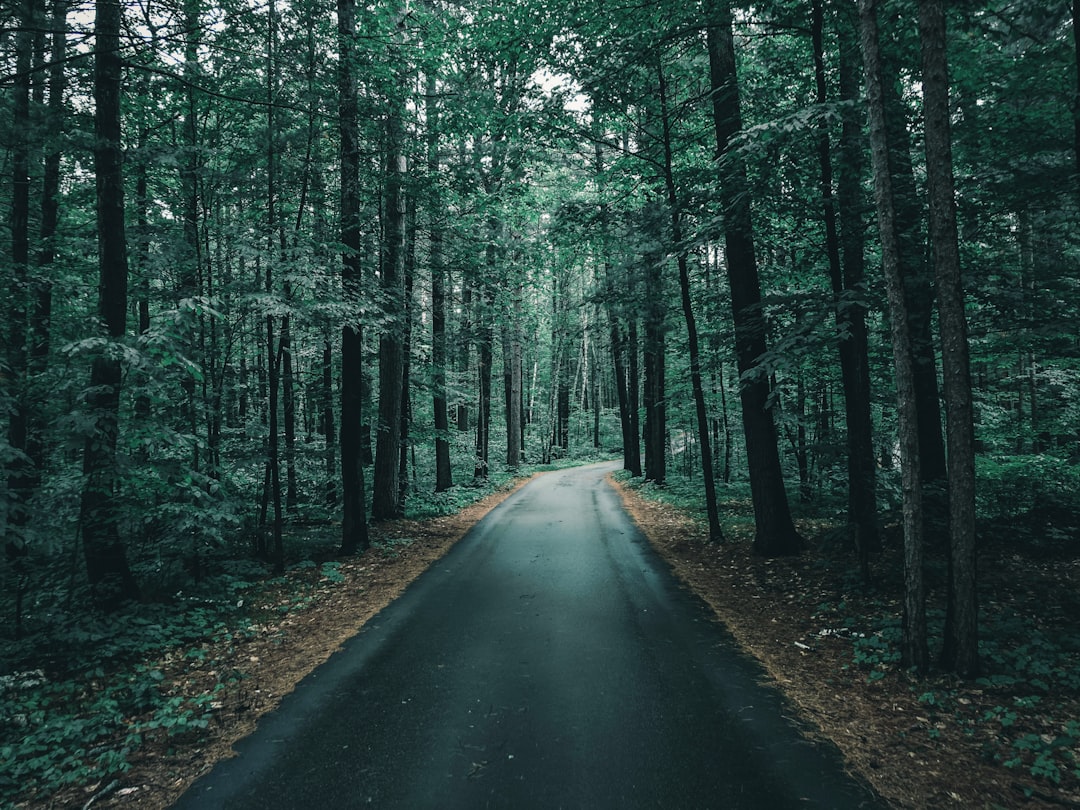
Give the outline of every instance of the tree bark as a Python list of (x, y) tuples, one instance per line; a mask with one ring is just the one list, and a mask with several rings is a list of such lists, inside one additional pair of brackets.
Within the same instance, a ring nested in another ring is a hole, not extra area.
[(387, 120), (386, 137), (384, 240), (381, 256), (381, 282), (386, 302), (387, 323), (379, 339), (379, 412), (373, 481), (372, 520), (392, 519), (401, 515), (399, 478), (400, 426), (402, 407), (402, 384), (404, 364), (403, 340), (404, 320), (404, 274), (405, 244), (403, 179), (405, 170), (405, 156), (402, 149), (403, 125), (399, 99), (391, 101), (392, 110)]
[(519, 285), (512, 292), (513, 297), (511, 322), (506, 328), (506, 340), (508, 344), (505, 348), (506, 359), (509, 363), (508, 388), (506, 402), (507, 457), (507, 466), (515, 471), (520, 465), (522, 460), (522, 352), (521, 339), (522, 291)]
[[(123, 12), (119, 0), (98, 0), (96, 5), (94, 70), (96, 207), (100, 280), (99, 289), (99, 315), (112, 342), (122, 340), (126, 331), (128, 265), (124, 213), (123, 156), (121, 132), (121, 103), (122, 67), (120, 38)], [(139, 588), (128, 566), (125, 545), (119, 531), (120, 508), (117, 497), (120, 480), (116, 462), (122, 373), (120, 360), (104, 352), (93, 361), (87, 402), (95, 427), (85, 444), (83, 469), (85, 480), (80, 507), (84, 554), (93, 601), (99, 608), (109, 611), (139, 596)]]
[(644, 341), (643, 350), (644, 372), (642, 405), (645, 411), (644, 439), (645, 451), (645, 479), (659, 486), (666, 484), (666, 447), (667, 443), (666, 406), (666, 312), (662, 270), (663, 254), (661, 247), (661, 214), (653, 203), (647, 202), (642, 214), (643, 220), (642, 230), (648, 243), (642, 258), (645, 284), (644, 297)]
[(338, 92), (339, 145), (340, 155), (340, 239), (344, 249), (342, 255), (342, 292), (350, 315), (342, 329), (341, 356), (341, 420), (340, 441), (343, 512), (341, 554), (353, 554), (366, 550), (369, 542), (365, 505), (365, 484), (362, 460), (362, 435), (363, 339), (358, 311), (362, 296), (362, 281), (359, 184), (360, 156), (358, 122), (358, 96), (354, 70), (355, 0), (337, 0)]
[[(844, 110), (840, 143), (841, 157), (837, 194), (833, 196), (833, 170), (827, 122), (823, 118), (819, 128), (818, 146), (827, 252), (833, 294), (842, 382), (844, 392), (848, 458), (848, 516), (855, 530), (855, 543), (864, 579), (869, 577), (869, 553), (880, 549), (876, 503), (876, 470), (873, 453), (868, 347), (868, 338), (865, 324), (863, 228), (861, 217), (862, 132), (854, 113)], [(858, 97), (858, 78), (852, 50), (854, 45), (846, 8), (841, 11), (840, 50), (840, 98), (853, 103)], [(824, 55), (824, 13), (822, 0), (814, 0), (812, 6), (812, 33), (817, 102), (823, 106), (827, 101)]]
[(923, 211), (919, 198), (912, 161), (907, 108), (898, 88), (899, 66), (883, 51), (882, 56), (882, 87), (889, 146), (888, 156), (895, 210), (901, 276), (903, 280), (911, 346), (920, 446), (921, 476), (926, 492), (927, 518), (936, 518), (943, 507), (943, 490), (946, 473), (946, 464), (932, 326), (934, 302), (932, 272), (925, 261), (925, 239), (922, 231)]
[(967, 330), (960, 265), (951, 141), (945, 10), (942, 0), (919, 0), (919, 29), (921, 42), (929, 221), (939, 302), (939, 319), (946, 420), (950, 555), (949, 583), (942, 666), (967, 678), (974, 678), (979, 672), (976, 577), (974, 425)]
[(29, 521), (28, 502), (32, 489), (33, 465), (25, 456), (31, 407), (27, 374), (27, 332), (30, 283), (29, 270), (30, 236), (30, 175), (31, 91), (33, 31), (37, 24), (34, 0), (23, 0), (19, 7), (18, 31), (15, 35), (16, 58), (12, 105), (11, 189), (12, 195), (10, 214), (11, 244), (11, 261), (14, 272), (14, 300), (9, 308), (8, 369), (11, 390), (14, 394), (8, 428), (8, 443), (15, 453), (7, 466), (7, 484), (11, 496), (6, 544), (9, 553), (22, 552), (25, 527)]
[(437, 84), (435, 75), (431, 72), (426, 79), (425, 115), (427, 128), (428, 198), (429, 243), (428, 258), (431, 275), (432, 297), (432, 390), (435, 437), (436, 492), (447, 491), (453, 484), (450, 454), (448, 408), (446, 388), (447, 354), (446, 315), (446, 271), (443, 252), (443, 227), (444, 223), (439, 182), (440, 161), (439, 154), (439, 108), (436, 96)]
[(738, 154), (728, 149), (742, 127), (730, 4), (727, 0), (712, 3), (707, 34), (717, 152), (721, 175), (720, 194), (723, 212), (727, 266), (734, 322), (737, 360), (742, 382), (740, 392), (756, 528), (754, 552), (764, 556), (779, 556), (800, 553), (805, 542), (793, 525), (781, 468), (775, 426), (769, 403), (769, 379), (757, 365), (758, 360), (767, 350), (764, 318), (756, 258), (746, 169)]
[(905, 563), (901, 653), (903, 665), (925, 674), (928, 664), (925, 594), (923, 575), (923, 523), (919, 433), (911, 339), (901, 265), (901, 237), (898, 224), (890, 164), (891, 145), (887, 126), (877, 14), (878, 0), (859, 0), (861, 42), (867, 85), (871, 153), (884, 273), (890, 309), (891, 332), (897, 393), (903, 498), (904, 559)]
[(724, 538), (719, 521), (715, 481), (713, 473), (708, 412), (702, 379), (699, 342), (690, 285), (687, 250), (683, 242), (681, 209), (676, 189), (672, 161), (672, 147), (668, 103), (668, 91), (662, 65), (659, 60), (657, 68), (663, 129), (664, 173), (671, 223), (671, 232), (673, 248), (676, 253), (679, 273), (682, 309), (687, 330), (691, 383), (695, 405), (710, 542), (722, 542)]

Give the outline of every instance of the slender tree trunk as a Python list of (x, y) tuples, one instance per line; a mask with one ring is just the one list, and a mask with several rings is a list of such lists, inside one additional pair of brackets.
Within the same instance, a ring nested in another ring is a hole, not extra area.
[(8, 443), (15, 453), (7, 466), (7, 483), (11, 498), (9, 512), (8, 538), (5, 542), (9, 554), (22, 553), (25, 527), (29, 521), (28, 502), (32, 492), (33, 466), (22, 454), (26, 451), (31, 407), (27, 366), (27, 334), (30, 281), (29, 270), (30, 235), (30, 187), (31, 91), (33, 30), (37, 24), (35, 0), (22, 0), (19, 10), (18, 31), (15, 35), (16, 61), (13, 81), (11, 171), (12, 202), (10, 211), (11, 259), (14, 271), (14, 299), (9, 307), (8, 372), (10, 376), (10, 389), (14, 394), (8, 428)]
[(48, 108), (46, 112), (47, 142), (43, 170), (39, 249), (37, 257), (37, 277), (32, 281), (28, 330), (28, 391), (32, 404), (28, 416), (25, 449), (30, 465), (26, 491), (30, 497), (39, 489), (46, 458), (46, 413), (42, 393), (35, 384), (47, 370), (51, 344), (52, 298), (53, 286), (51, 276), (57, 252), (55, 241), (59, 218), (59, 205), (64, 109), (67, 0), (54, 0), (51, 25), (52, 34), (50, 56)]
[(799, 553), (805, 543), (793, 526), (780, 463), (775, 426), (769, 404), (769, 379), (757, 366), (758, 359), (766, 352), (765, 326), (755, 252), (746, 168), (738, 155), (728, 149), (742, 126), (733, 37), (731, 7), (728, 0), (714, 1), (707, 35), (710, 63), (713, 109), (718, 157), (721, 171), (720, 195), (724, 213), (725, 247), (735, 330), (736, 352), (742, 384), (740, 390), (756, 531), (754, 552), (765, 557)]
[[(863, 230), (861, 219), (861, 183), (862, 145), (861, 128), (850, 112), (845, 111), (842, 124), (840, 175), (835, 199), (833, 195), (833, 172), (827, 122), (823, 120), (819, 130), (818, 145), (827, 251), (839, 339), (839, 353), (844, 394), (848, 457), (848, 514), (855, 531), (855, 544), (864, 578), (869, 578), (869, 553), (880, 549), (877, 519), (867, 334), (865, 324)], [(858, 96), (858, 80), (852, 50), (854, 45), (846, 9), (841, 9), (840, 72), (841, 100), (854, 102)], [(812, 32), (817, 102), (823, 106), (827, 101), (823, 37), (823, 0), (814, 0), (812, 6)]]
[(944, 488), (946, 464), (932, 326), (934, 303), (933, 275), (925, 260), (925, 237), (922, 230), (923, 209), (919, 199), (912, 161), (907, 107), (899, 92), (899, 67), (883, 53), (883, 95), (889, 144), (888, 154), (896, 217), (900, 265), (909, 323), (920, 446), (921, 476), (924, 482), (927, 516), (935, 525), (944, 519)]
[(658, 58), (658, 77), (663, 135), (665, 182), (670, 213), (673, 248), (676, 252), (680, 283), (682, 307), (687, 330), (692, 391), (694, 397), (709, 529), (709, 542), (722, 542), (724, 538), (719, 519), (715, 482), (713, 474), (708, 412), (702, 379), (699, 343), (695, 316), (692, 301), (686, 248), (683, 244), (681, 213), (673, 173), (667, 84), (663, 72), (662, 65)]
[[(391, 101), (391, 111), (387, 118), (386, 137), (384, 240), (381, 256), (381, 281), (387, 308), (387, 324), (379, 340), (379, 414), (376, 436), (375, 466), (373, 480), (372, 520), (381, 520), (401, 516), (399, 477), (400, 429), (402, 405), (404, 307), (405, 211), (403, 182), (405, 169), (403, 142), (402, 99), (396, 98)], [(395, 95), (399, 94), (400, 87), (394, 90)]]
[(437, 86), (435, 74), (430, 72), (426, 80), (425, 114), (427, 130), (427, 156), (429, 183), (428, 191), (429, 209), (429, 239), (428, 260), (431, 271), (432, 299), (432, 390), (435, 436), (436, 492), (446, 491), (453, 485), (450, 453), (448, 407), (446, 388), (447, 354), (446, 315), (446, 270), (443, 251), (444, 213), (442, 209), (442, 196), (438, 178), (440, 169), (439, 146), (439, 108), (436, 96)]
[(642, 476), (643, 471), (641, 453), (641, 426), (640, 422), (641, 400), (641, 390), (639, 354), (638, 324), (636, 315), (630, 314), (626, 340), (627, 374), (627, 387), (631, 442), (629, 463), (632, 474), (636, 477)]
[(337, 489), (336, 480), (337, 476), (336, 461), (337, 450), (335, 422), (333, 403), (333, 351), (329, 333), (327, 333), (323, 346), (321, 362), (321, 425), (325, 447), (325, 466), (324, 503), (330, 510), (337, 506)]
[(666, 317), (665, 296), (663, 288), (660, 213), (651, 206), (643, 210), (643, 230), (651, 246), (643, 255), (645, 286), (643, 359), (644, 363), (643, 404), (645, 412), (644, 436), (645, 454), (644, 465), (645, 479), (661, 486), (666, 483), (666, 455), (667, 443), (666, 406)]
[[(275, 573), (284, 573), (283, 521), (280, 474), (279, 406), (281, 358), (286, 348), (283, 344), (280, 351), (275, 353), (274, 315), (266, 314), (266, 354), (268, 385), (268, 455), (270, 496), (273, 507), (273, 557)], [(267, 233), (269, 254), (281, 251), (277, 204), (277, 165), (275, 100), (278, 74), (277, 55), (277, 13), (275, 0), (270, 0), (268, 11), (267, 50)], [(273, 290), (273, 261), (267, 261), (264, 289), (269, 296)]]
[(522, 292), (519, 284), (513, 291), (512, 322), (507, 329), (509, 345), (506, 351), (509, 362), (509, 387), (506, 406), (507, 410), (506, 426), (507, 430), (507, 466), (515, 470), (520, 466), (522, 459), (522, 355), (521, 336)]
[(338, 88), (338, 106), (340, 165), (340, 238), (342, 246), (342, 287), (347, 310), (351, 313), (342, 329), (341, 431), (340, 440), (343, 512), (341, 554), (353, 554), (366, 550), (369, 544), (366, 515), (361, 426), (362, 419), (363, 345), (359, 308), (362, 298), (362, 282), (359, 185), (360, 155), (358, 121), (358, 95), (354, 70), (355, 0), (337, 0)]
[(404, 305), (402, 321), (402, 360), (398, 471), (398, 494), (397, 515), (403, 517), (409, 486), (408, 469), (409, 433), (412, 421), (411, 374), (413, 299), (414, 277), (416, 264), (417, 211), (415, 197), (410, 196), (406, 205), (406, 248), (404, 266)]
[[(285, 446), (286, 486), (285, 509), (294, 514), (298, 508), (298, 487), (296, 465), (296, 406), (295, 377), (293, 360), (291, 318), (287, 314), (281, 318), (281, 331), (280, 338), (283, 437)], [(287, 283), (285, 289), (286, 301), (290, 296), (289, 285)]]
[(976, 577), (974, 423), (967, 331), (960, 266), (951, 142), (945, 11), (942, 0), (919, 0), (919, 29), (921, 41), (929, 220), (939, 301), (939, 322), (947, 428), (948, 492), (950, 539), (950, 574), (942, 667), (973, 679), (979, 671)]
[(490, 290), (485, 286), (481, 294), (483, 299), (477, 332), (477, 349), (478, 359), (477, 368), (478, 398), (476, 422), (474, 479), (479, 480), (486, 480), (489, 472), (489, 459), (493, 349), (493, 327), (490, 322), (491, 314)]
[[(473, 281), (467, 277), (462, 280), (462, 292), (461, 321), (458, 332), (457, 370), (463, 379), (468, 375), (472, 364), (471, 353), (471, 347), (474, 339), (473, 332)], [(455, 410), (455, 425), (458, 431), (462, 433), (468, 432), (470, 422), (468, 402), (464, 399), (460, 399)]]
[(895, 370), (902, 475), (904, 551), (905, 565), (901, 653), (903, 665), (923, 674), (927, 670), (928, 662), (925, 592), (923, 576), (923, 525), (918, 418), (909, 322), (901, 268), (901, 241), (895, 205), (890, 166), (890, 147), (886, 116), (877, 15), (878, 0), (859, 0), (861, 40), (867, 86), (871, 153), (884, 271), (890, 309), (891, 332)]
[(1073, 0), (1071, 12), (1075, 63), (1074, 67), (1076, 82), (1073, 101), (1074, 147), (1074, 156), (1078, 199), (1080, 199), (1080, 0)]
[[(94, 81), (95, 113), (95, 159), (99, 268), (99, 315), (111, 340), (122, 341), (126, 331), (128, 265), (124, 216), (123, 157), (121, 131), (122, 62), (120, 44), (123, 11), (119, 0), (98, 0), (96, 7)], [(80, 508), (84, 555), (94, 601), (101, 609), (114, 610), (125, 601), (139, 598), (139, 588), (127, 564), (126, 549), (119, 530), (120, 510), (118, 500), (120, 480), (116, 462), (122, 373), (119, 359), (100, 354), (93, 362), (87, 402), (95, 427), (85, 444), (83, 471), (85, 479)]]

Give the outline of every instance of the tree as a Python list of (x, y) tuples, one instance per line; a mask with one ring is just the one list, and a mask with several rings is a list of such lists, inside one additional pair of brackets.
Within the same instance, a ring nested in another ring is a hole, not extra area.
[(930, 231), (939, 301), (939, 323), (947, 426), (950, 559), (950, 571), (944, 646), (941, 658), (944, 667), (965, 677), (976, 677), (979, 668), (976, 577), (974, 427), (967, 330), (957, 230), (950, 122), (949, 86), (944, 5), (940, 0), (920, 0), (919, 12), (925, 128), (925, 140)]
[[(400, 501), (399, 460), (401, 439), (402, 387), (405, 366), (404, 337), (406, 327), (405, 296), (405, 190), (406, 156), (404, 150), (404, 97), (405, 77), (401, 66), (402, 50), (397, 40), (400, 34), (393, 34), (394, 42), (389, 49), (388, 60), (394, 67), (394, 86), (390, 89), (385, 129), (383, 235), (380, 253), (380, 277), (386, 311), (386, 326), (379, 337), (379, 415), (377, 424), (375, 465), (373, 480), (372, 520), (380, 520), (401, 516), (403, 507)], [(398, 24), (399, 30), (405, 23), (403, 18)]]
[(775, 426), (770, 408), (769, 378), (757, 362), (766, 352), (765, 325), (755, 252), (748, 183), (744, 163), (731, 145), (742, 128), (730, 3), (722, 1), (710, 4), (707, 32), (714, 125), (720, 173), (720, 190), (726, 259), (735, 329), (736, 352), (741, 380), (740, 393), (756, 528), (754, 551), (766, 557), (799, 553), (805, 543), (792, 522), (780, 464)]
[(432, 374), (433, 418), (435, 433), (436, 476), (435, 492), (447, 491), (453, 484), (450, 452), (448, 406), (446, 390), (447, 354), (446, 311), (446, 269), (444, 265), (443, 239), (445, 214), (441, 202), (442, 197), (438, 177), (440, 169), (439, 142), (439, 108), (436, 96), (438, 87), (435, 74), (431, 71), (426, 78), (425, 105), (427, 136), (429, 266), (431, 274)]
[[(835, 198), (833, 192), (833, 169), (828, 124), (823, 117), (818, 126), (818, 156), (821, 173), (822, 212), (826, 228), (826, 247), (839, 342), (839, 354), (844, 394), (848, 465), (848, 515), (855, 529), (855, 541), (864, 578), (869, 578), (868, 553), (880, 549), (877, 521), (868, 348), (865, 319), (862, 230), (860, 197), (861, 131), (848, 112), (843, 122), (840, 182)], [(822, 0), (812, 2), (812, 34), (816, 99), (820, 106), (828, 103), (824, 55), (824, 12)], [(858, 80), (853, 74), (847, 19), (842, 19), (840, 38), (841, 93), (845, 100), (853, 101), (857, 97)]]
[(920, 449), (914, 364), (901, 265), (901, 241), (890, 164), (890, 132), (886, 123), (886, 108), (877, 13), (878, 0), (859, 0), (861, 42), (867, 85), (871, 153), (883, 266), (888, 295), (897, 400), (903, 494), (903, 525), (905, 566), (901, 652), (903, 664), (921, 673), (927, 671), (928, 659), (925, 595), (923, 564), (923, 537), (922, 484), (920, 472)]
[(709, 539), (713, 542), (720, 542), (724, 539), (719, 520), (715, 482), (713, 472), (708, 411), (705, 399), (701, 367), (701, 355), (690, 285), (687, 251), (683, 241), (681, 205), (675, 185), (672, 155), (672, 137), (668, 104), (668, 87), (664, 76), (662, 62), (658, 56), (658, 79), (663, 131), (662, 141), (664, 152), (664, 176), (671, 221), (671, 235), (678, 266), (682, 308), (687, 330), (691, 381), (698, 427), (698, 440), (701, 452), (702, 470), (709, 527)]
[(337, 0), (339, 61), (338, 68), (338, 98), (340, 174), (340, 239), (342, 246), (342, 291), (349, 314), (342, 328), (341, 355), (342, 372), (341, 387), (341, 428), (340, 441), (343, 509), (341, 553), (354, 554), (367, 548), (369, 543), (367, 526), (361, 440), (362, 334), (358, 311), (360, 302), (362, 280), (359, 188), (360, 150), (358, 127), (357, 89), (354, 74), (355, 0)]
[(99, 313), (110, 344), (105, 344), (94, 359), (86, 401), (94, 426), (84, 445), (83, 473), (85, 478), (81, 499), (80, 521), (87, 572), (95, 604), (105, 610), (116, 610), (125, 601), (138, 598), (139, 587), (127, 563), (126, 548), (119, 526), (117, 451), (122, 370), (115, 344), (123, 340), (126, 331), (128, 262), (125, 225), (121, 115), (122, 61), (120, 40), (123, 12), (119, 0), (96, 1), (94, 65), (96, 210), (98, 231), (99, 287)]

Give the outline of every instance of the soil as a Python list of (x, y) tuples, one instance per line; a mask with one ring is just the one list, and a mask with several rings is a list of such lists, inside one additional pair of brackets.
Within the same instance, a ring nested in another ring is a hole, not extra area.
[[(744, 648), (761, 662), (770, 679), (786, 694), (811, 736), (832, 740), (845, 756), (851, 770), (866, 779), (888, 802), (900, 808), (1080, 807), (1080, 789), (1071, 775), (1059, 785), (1029, 777), (1023, 769), (1007, 769), (987, 756), (994, 742), (982, 728), (945, 721), (919, 699), (924, 687), (894, 669), (871, 681), (866, 670), (853, 665), (853, 630), (833, 627), (820, 606), (844, 599), (855, 603), (861, 597), (850, 588), (852, 563), (849, 557), (831, 558), (821, 546), (794, 560), (766, 560), (750, 556), (748, 542), (706, 544), (704, 528), (669, 505), (652, 501), (616, 484), (636, 523), (686, 586), (707, 602)], [(206, 730), (148, 740), (134, 757), (131, 770), (116, 781), (87, 786), (53, 797), (50, 807), (134, 808), (152, 810), (168, 807), (191, 783), (217, 761), (232, 755), (232, 746), (308, 674), (392, 600), (490, 510), (524, 484), (524, 480), (453, 515), (420, 522), (408, 520), (382, 522), (372, 529), (381, 547), (340, 563), (341, 582), (330, 582), (315, 569), (290, 574), (295, 580), (269, 596), (252, 631), (207, 643), (196, 657), (181, 649), (157, 664), (166, 676), (162, 686), (171, 695), (190, 697), (214, 693), (213, 720)], [(1001, 695), (953, 683), (956, 699), (972, 717), (1001, 703)], [(1051, 566), (1039, 594), (1043, 602), (1054, 589), (1075, 591), (1077, 565)], [(307, 594), (307, 605), (281, 613), (275, 603), (294, 601), (297, 591)], [(1080, 702), (1073, 698), (1068, 717), (1080, 718)], [(1015, 572), (1015, 560), (996, 575)]]

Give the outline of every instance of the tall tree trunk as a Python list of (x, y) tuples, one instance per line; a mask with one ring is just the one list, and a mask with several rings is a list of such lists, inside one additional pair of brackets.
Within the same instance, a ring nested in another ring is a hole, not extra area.
[[(472, 279), (467, 276), (462, 279), (461, 321), (457, 333), (458, 352), (456, 354), (456, 368), (462, 378), (467, 378), (472, 364), (471, 347), (474, 339), (473, 332), (473, 289), (474, 283)], [(470, 420), (468, 402), (462, 397), (457, 404), (454, 421), (457, 430), (462, 433), (468, 432)]]
[(401, 405), (399, 439), (398, 474), (398, 515), (403, 517), (409, 488), (408, 467), (410, 436), (410, 429), (412, 421), (411, 373), (413, 301), (414, 277), (416, 265), (417, 225), (417, 209), (415, 196), (410, 196), (406, 205), (406, 248), (404, 266), (404, 305), (402, 323), (402, 348)]
[(53, 287), (51, 276), (57, 252), (55, 243), (59, 214), (63, 122), (65, 114), (64, 96), (65, 84), (67, 0), (54, 0), (52, 13), (48, 105), (45, 125), (49, 134), (44, 158), (40, 223), (40, 240), (37, 258), (37, 276), (31, 283), (30, 316), (28, 327), (28, 351), (27, 382), (32, 405), (28, 415), (25, 451), (30, 463), (26, 492), (31, 496), (39, 489), (46, 458), (46, 415), (42, 393), (35, 384), (47, 370), (51, 344), (52, 299)]
[(18, 31), (15, 36), (16, 61), (13, 81), (11, 171), (12, 200), (10, 217), (11, 239), (11, 258), (14, 271), (14, 299), (9, 307), (8, 370), (11, 380), (10, 390), (14, 393), (8, 429), (8, 443), (15, 453), (7, 468), (8, 489), (11, 496), (6, 544), (9, 554), (22, 553), (24, 528), (29, 521), (28, 501), (31, 494), (33, 474), (32, 463), (23, 455), (27, 448), (31, 404), (27, 371), (27, 334), (30, 281), (29, 270), (30, 235), (30, 175), (31, 91), (33, 31), (37, 24), (35, 0), (21, 0), (19, 11)]
[[(124, 216), (123, 157), (121, 127), (122, 60), (120, 39), (123, 11), (119, 0), (98, 0), (96, 5), (94, 81), (95, 115), (95, 159), (99, 268), (99, 315), (111, 340), (122, 341), (126, 331), (128, 265)], [(95, 427), (85, 444), (83, 470), (85, 479), (80, 508), (84, 555), (94, 602), (102, 609), (114, 610), (126, 600), (139, 598), (139, 589), (127, 563), (126, 549), (119, 530), (120, 509), (117, 497), (120, 480), (116, 462), (122, 370), (119, 359), (101, 354), (93, 362), (87, 402)]]
[(756, 531), (754, 552), (768, 557), (799, 553), (805, 543), (793, 525), (781, 470), (776, 430), (769, 404), (769, 379), (757, 366), (758, 359), (766, 352), (766, 335), (754, 243), (746, 167), (737, 153), (728, 149), (742, 127), (730, 4), (727, 0), (714, 0), (707, 33), (717, 154), (721, 171), (720, 194), (723, 211), (727, 265), (735, 330), (736, 352), (742, 384), (740, 390)]
[(923, 209), (919, 199), (912, 160), (907, 107), (900, 94), (899, 66), (883, 51), (883, 96), (889, 145), (888, 155), (897, 225), (900, 271), (903, 279), (911, 346), (919, 434), (921, 479), (924, 483), (927, 515), (935, 524), (944, 518), (944, 488), (946, 464), (932, 326), (934, 302), (933, 275), (925, 260), (925, 239), (922, 229)]
[[(851, 111), (845, 110), (842, 121), (840, 174), (835, 199), (833, 195), (833, 171), (827, 121), (823, 120), (819, 129), (818, 146), (827, 248), (836, 322), (839, 335), (839, 353), (844, 394), (848, 458), (848, 516), (855, 530), (855, 543), (864, 579), (869, 577), (869, 553), (880, 549), (876, 504), (876, 472), (873, 451), (867, 330), (865, 326), (863, 228), (861, 220), (861, 182), (862, 148), (861, 127)], [(840, 100), (854, 102), (858, 96), (858, 78), (853, 52), (853, 20), (847, 19), (847, 8), (840, 10)], [(812, 33), (817, 100), (821, 106), (827, 102), (824, 54), (824, 17), (822, 0), (812, 0)]]
[(436, 492), (446, 491), (453, 486), (450, 454), (448, 408), (446, 388), (447, 354), (446, 315), (446, 270), (443, 251), (444, 213), (442, 209), (442, 196), (438, 178), (440, 169), (439, 146), (439, 105), (436, 97), (437, 85), (435, 74), (430, 72), (426, 79), (425, 116), (427, 129), (428, 207), (429, 237), (428, 260), (431, 272), (432, 298), (432, 390), (435, 436)]
[(708, 411), (704, 393), (698, 335), (691, 294), (687, 253), (687, 249), (683, 243), (681, 211), (676, 189), (673, 170), (667, 84), (658, 58), (658, 76), (663, 132), (665, 183), (670, 213), (673, 248), (676, 252), (680, 283), (682, 307), (687, 330), (692, 391), (695, 403), (709, 531), (709, 541), (722, 542), (724, 538), (719, 519), (715, 482), (712, 465)]
[[(268, 389), (267, 411), (268, 417), (268, 460), (269, 470), (268, 483), (271, 502), (273, 506), (273, 557), (275, 573), (284, 573), (283, 519), (280, 474), (279, 406), (281, 358), (286, 348), (285, 344), (275, 353), (274, 316), (268, 313), (265, 318)], [(282, 247), (278, 222), (277, 197), (276, 100), (278, 74), (277, 51), (277, 13), (275, 0), (270, 0), (268, 9), (267, 48), (267, 142), (266, 146), (267, 172), (267, 224), (268, 254), (281, 253)], [(273, 289), (273, 261), (267, 261), (265, 275), (265, 292), (271, 296)]]
[(645, 287), (644, 336), (643, 356), (644, 361), (643, 405), (645, 412), (645, 479), (661, 487), (666, 481), (667, 426), (666, 421), (666, 311), (662, 272), (663, 254), (661, 247), (661, 213), (650, 205), (643, 212), (643, 231), (650, 245), (643, 255)]
[(324, 339), (321, 362), (321, 424), (325, 447), (325, 465), (324, 504), (331, 509), (337, 507), (336, 462), (337, 448), (333, 401), (333, 352), (329, 332)]
[(627, 330), (625, 356), (627, 361), (627, 384), (628, 408), (630, 423), (629, 433), (631, 441), (629, 448), (630, 455), (628, 459), (629, 469), (636, 478), (642, 476), (643, 471), (641, 453), (641, 427), (640, 422), (641, 394), (639, 354), (638, 325), (636, 314), (630, 314)]
[(979, 671), (976, 577), (974, 427), (967, 329), (960, 265), (951, 142), (945, 11), (942, 0), (919, 0), (919, 28), (922, 53), (922, 79), (924, 103), (925, 142), (930, 231), (938, 293), (948, 452), (950, 571), (942, 666), (967, 678), (975, 677)]
[(1071, 12), (1075, 63), (1076, 84), (1074, 89), (1073, 108), (1074, 138), (1074, 171), (1076, 172), (1077, 194), (1080, 199), (1080, 0), (1073, 0)]
[(401, 516), (399, 477), (400, 429), (402, 406), (404, 310), (405, 212), (403, 181), (405, 169), (403, 142), (402, 99), (398, 97), (402, 88), (400, 83), (395, 89), (386, 125), (385, 200), (383, 243), (381, 254), (381, 282), (386, 304), (386, 325), (379, 339), (379, 405), (373, 485), (372, 520), (380, 520)]
[(476, 421), (474, 479), (479, 480), (486, 480), (489, 472), (489, 459), (493, 346), (492, 306), (490, 289), (485, 284), (481, 291), (482, 300), (480, 310), (477, 316), (480, 322), (477, 329), (477, 371), (478, 397)]
[(365, 506), (365, 486), (363, 466), (361, 424), (363, 417), (362, 406), (363, 344), (359, 310), (363, 294), (362, 287), (359, 180), (360, 156), (358, 121), (358, 95), (354, 70), (355, 12), (355, 0), (337, 0), (338, 94), (340, 168), (340, 238), (342, 246), (342, 290), (349, 316), (342, 328), (341, 361), (341, 425), (340, 440), (343, 512), (341, 554), (353, 554), (368, 549), (369, 540)]
[(908, 314), (901, 267), (901, 242), (890, 165), (890, 147), (886, 116), (877, 15), (878, 0), (859, 0), (861, 41), (867, 86), (871, 152), (884, 273), (890, 309), (891, 332), (896, 381), (903, 497), (903, 523), (905, 564), (901, 652), (903, 665), (924, 674), (928, 665), (927, 633), (923, 568), (923, 525), (919, 430)]
[(522, 352), (521, 337), (522, 291), (519, 284), (513, 290), (512, 321), (506, 329), (506, 336), (503, 341), (509, 344), (503, 348), (509, 363), (509, 383), (506, 407), (507, 449), (507, 466), (514, 471), (520, 466), (522, 459), (522, 426)]

